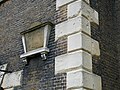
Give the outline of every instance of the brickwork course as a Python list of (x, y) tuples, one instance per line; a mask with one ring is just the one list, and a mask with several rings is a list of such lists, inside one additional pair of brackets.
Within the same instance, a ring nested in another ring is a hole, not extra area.
[[(15, 72), (21, 70), (23, 70), (23, 76), (21, 82), (21, 86), (15, 87), (14, 86), (14, 90), (66, 90), (66, 73), (59, 74), (55, 75), (55, 57), (67, 53), (67, 38), (66, 36), (59, 38), (56, 42), (55, 37), (55, 28), (53, 27), (50, 33), (50, 35), (48, 47), (50, 51), (48, 55), (48, 59), (46, 61), (42, 61), (40, 57), (41, 56), (32, 57), (34, 58), (29, 58), (29, 62), (30, 61), (28, 66), (27, 67), (21, 58), (20, 60), (20, 55), (24, 53), (22, 42), (22, 37), (20, 33), (26, 30), (30, 27), (32, 23), (36, 22), (40, 22), (42, 23), (47, 22), (51, 22), (55, 25), (59, 23), (67, 20), (67, 8), (66, 6), (62, 7), (58, 10), (56, 10), (56, 0), (6, 0), (6, 1), (0, 4), (0, 65), (7, 63), (8, 63), (7, 71), (8, 70)], [(90, 3), (91, 7), (98, 11), (99, 15), (100, 22), (99, 26), (95, 25), (91, 23), (92, 32), (92, 36), (95, 40), (99, 41), (100, 47), (100, 53), (101, 53), (100, 57), (93, 56), (93, 72), (98, 75), (101, 76), (102, 80), (102, 90), (120, 90), (120, 48), (119, 50), (120, 44), (120, 32), (119, 30), (120, 26), (120, 22), (119, 18), (120, 14), (120, 1), (118, 0), (91, 0)]]

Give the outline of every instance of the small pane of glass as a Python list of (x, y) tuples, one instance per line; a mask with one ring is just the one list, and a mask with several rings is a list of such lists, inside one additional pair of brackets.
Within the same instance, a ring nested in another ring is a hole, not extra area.
[(30, 51), (40, 48), (44, 46), (44, 27), (39, 28), (41, 29), (37, 29), (33, 31), (26, 33), (25, 36), (26, 50), (27, 52)]

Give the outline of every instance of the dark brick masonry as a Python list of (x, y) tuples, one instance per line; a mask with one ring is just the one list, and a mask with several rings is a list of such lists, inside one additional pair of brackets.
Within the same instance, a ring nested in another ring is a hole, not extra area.
[[(115, 23), (116, 23), (115, 18), (115, 1), (113, 0), (91, 0), (91, 6), (99, 12), (100, 25), (98, 26), (93, 26), (92, 24), (92, 38), (96, 39), (100, 44), (100, 50), (101, 54), (99, 58), (97, 57), (93, 57), (93, 72), (101, 76), (102, 78), (102, 90), (120, 90), (120, 84), (119, 77), (120, 79), (119, 72), (119, 66), (117, 54), (118, 54), (117, 49), (117, 39), (119, 40), (119, 38), (118, 38), (116, 39), (118, 33), (116, 29), (115, 31)], [(118, 24), (118, 23), (116, 24), (117, 26)]]
[[(6, 2), (1, 4), (0, 7), (0, 64), (9, 63), (8, 68), (8, 70), (17, 71), (24, 69), (23, 70), (23, 76), (22, 85), (18, 87), (15, 87), (14, 90), (66, 90), (66, 74), (61, 74), (55, 75), (54, 69), (55, 67), (55, 56), (62, 55), (60, 54), (65, 54), (67, 51), (67, 41), (66, 37), (61, 37), (59, 40), (55, 41), (55, 29), (53, 28), (50, 35), (49, 45), (48, 46), (50, 49), (50, 54), (49, 52), (47, 61), (42, 61), (39, 55), (34, 58), (29, 58), (30, 62), (28, 66), (25, 66), (25, 64), (19, 56), (23, 53), (23, 49), (21, 37), (20, 32), (24, 31), (28, 29), (32, 23), (36, 22), (40, 22), (43, 23), (49, 21), (53, 23), (54, 24), (59, 23), (65, 20), (67, 20), (67, 10), (66, 6), (60, 8), (57, 12), (55, 8), (56, 0), (7, 0)], [(91, 6), (99, 12), (100, 17), (100, 25), (98, 26), (92, 25), (92, 38), (96, 39), (100, 44), (101, 57), (93, 57), (93, 72), (101, 76), (102, 78), (102, 84), (103, 90), (120, 90), (120, 80), (119, 82), (120, 75), (118, 71), (120, 71), (119, 66), (120, 68), (119, 59), (119, 54), (119, 50), (116, 49), (117, 45), (119, 46), (119, 22), (120, 22), (119, 17), (119, 7), (120, 3), (119, 0), (113, 1), (115, 0), (91, 0)]]
[(21, 54), (25, 52), (23, 52), (23, 47), (20, 33), (28, 29), (32, 23), (37, 22), (42, 22), (40, 23), (48, 22), (48, 21), (53, 23), (54, 25), (56, 20), (55, 15), (56, 11), (55, 6), (56, 3), (55, 0), (10, 0), (6, 2), (2, 4), (1, 3), (0, 10), (0, 64), (9, 63), (8, 68), (8, 70), (17, 71), (24, 69), (23, 70), (23, 80), (21, 81), (22, 85), (18, 87), (14, 87), (15, 90), (65, 90), (66, 86), (66, 74), (61, 74), (55, 75), (55, 56), (57, 56), (63, 54), (67, 52), (67, 50), (66, 46), (67, 46), (65, 37), (60, 39), (57, 41), (55, 41), (55, 31), (54, 26), (50, 34), (49, 44), (48, 46), (50, 50), (50, 53), (48, 54), (48, 58), (46, 61), (42, 61), (39, 55), (33, 58), (29, 58), (30, 61), (28, 66), (25, 66), (25, 64), (20, 57)]

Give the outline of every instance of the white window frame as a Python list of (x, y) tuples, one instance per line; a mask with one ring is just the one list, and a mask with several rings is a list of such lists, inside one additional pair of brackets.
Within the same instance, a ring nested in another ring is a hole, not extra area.
[[(22, 35), (22, 40), (24, 51), (24, 52), (21, 56), (20, 54), (20, 58), (25, 58), (30, 56), (33, 55), (40, 53), (41, 53), (41, 57), (44, 59), (46, 59), (46, 55), (49, 51), (49, 49), (47, 47), (49, 38), (50, 32), (52, 28), (52, 24), (50, 23), (46, 23), (39, 25), (32, 28), (27, 31), (25, 31), (21, 33)], [(31, 32), (29, 31), (33, 30), (31, 31), (36, 30), (42, 27), (44, 27), (44, 42), (43, 47), (33, 50), (29, 51), (27, 51), (25, 39), (25, 34)], [(37, 27), (37, 28), (36, 29), (36, 27)]]

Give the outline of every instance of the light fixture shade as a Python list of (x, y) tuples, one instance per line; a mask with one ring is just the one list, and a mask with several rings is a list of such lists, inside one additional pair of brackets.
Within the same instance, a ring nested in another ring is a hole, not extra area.
[(24, 50), (24, 54), (23, 54), (20, 56), (21, 58), (28, 57), (32, 55), (34, 55), (40, 53), (41, 53), (41, 57), (46, 56), (42, 54), (45, 54), (50, 51), (49, 50), (47, 47), (49, 39), (50, 32), (52, 28), (52, 24), (48, 22), (46, 23), (44, 23), (31, 28), (26, 31), (25, 31), (21, 33), (22, 35), (22, 39)]

